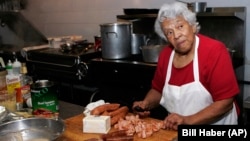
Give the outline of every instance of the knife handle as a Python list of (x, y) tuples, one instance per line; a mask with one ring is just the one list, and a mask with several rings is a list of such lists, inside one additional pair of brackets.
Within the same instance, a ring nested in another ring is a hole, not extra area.
[(138, 112), (144, 112), (145, 110), (138, 106), (137, 106), (133, 108), (135, 109), (134, 110)]

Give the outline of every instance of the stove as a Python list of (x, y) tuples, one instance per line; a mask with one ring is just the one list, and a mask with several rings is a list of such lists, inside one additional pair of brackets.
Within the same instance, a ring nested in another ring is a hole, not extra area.
[(65, 51), (61, 48), (53, 48), (49, 47), (49, 46), (45, 48), (27, 51), (26, 59), (28, 64), (29, 64), (29, 72), (33, 73), (37, 78), (38, 79), (42, 79), (59, 80), (64, 79), (64, 80), (77, 82), (78, 81), (83, 81), (88, 72), (88, 64), (90, 59), (95, 58), (100, 56), (100, 52), (96, 52), (93, 47), (92, 44), (86, 44), (85, 46), (75, 47), (70, 50)]

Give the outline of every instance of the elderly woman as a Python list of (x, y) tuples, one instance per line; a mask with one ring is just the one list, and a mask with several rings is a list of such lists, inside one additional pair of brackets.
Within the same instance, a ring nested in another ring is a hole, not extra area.
[[(152, 87), (145, 97), (142, 101), (135, 101), (133, 105), (135, 112), (141, 116), (147, 116), (150, 114), (150, 110), (160, 104), (167, 109), (169, 113), (164, 120), (166, 129), (172, 129), (177, 130), (179, 124), (195, 125), (200, 124), (237, 124), (239, 109), (235, 101), (235, 96), (239, 93), (239, 89), (233, 68), (230, 56), (225, 45), (221, 42), (198, 33), (200, 27), (196, 19), (196, 15), (188, 9), (186, 4), (177, 2), (162, 5), (155, 23), (155, 30), (158, 35), (166, 40), (170, 43), (160, 54), (156, 71), (152, 83)], [(138, 107), (145, 111), (136, 111)]]

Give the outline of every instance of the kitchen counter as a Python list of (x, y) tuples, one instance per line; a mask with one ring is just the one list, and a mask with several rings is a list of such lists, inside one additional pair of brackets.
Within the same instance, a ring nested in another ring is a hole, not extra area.
[[(82, 120), (84, 116), (85, 115), (81, 114), (67, 119), (64, 121), (65, 125), (65, 132), (55, 141), (83, 141), (89, 139), (94, 139), (92, 138), (100, 139), (100, 135), (102, 134), (87, 133), (83, 133), (83, 124)], [(162, 129), (159, 131), (154, 133), (152, 136), (145, 139), (140, 138), (136, 136), (134, 136), (134, 141), (172, 141), (176, 140), (177, 136), (177, 131), (162, 130)], [(144, 120), (156, 120), (158, 119), (148, 118)], [(117, 130), (113, 128), (111, 128), (111, 129), (109, 132), (112, 132)]]

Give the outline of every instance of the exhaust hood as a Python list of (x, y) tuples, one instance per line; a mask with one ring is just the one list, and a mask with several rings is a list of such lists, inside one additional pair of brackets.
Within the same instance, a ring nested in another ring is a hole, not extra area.
[(10, 51), (12, 52), (19, 51), (24, 47), (39, 45), (48, 44), (48, 41), (46, 37), (40, 32), (28, 21), (25, 18), (20, 12), (16, 12), (8, 11), (6, 12), (0, 12), (0, 49), (4, 51)]

